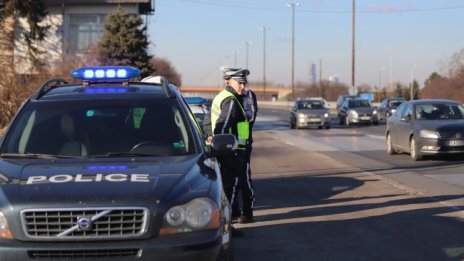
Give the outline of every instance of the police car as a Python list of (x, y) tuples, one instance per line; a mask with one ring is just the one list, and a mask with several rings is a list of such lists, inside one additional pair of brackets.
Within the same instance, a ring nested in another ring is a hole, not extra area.
[(84, 67), (71, 72), (78, 83), (71, 84), (63, 79), (52, 79), (44, 83), (22, 106), (12, 120), (0, 143), (0, 260), (112, 260), (231, 260), (231, 230), (230, 207), (222, 188), (220, 172), (214, 157), (231, 153), (237, 145), (233, 135), (216, 135), (211, 145), (205, 145), (200, 129), (179, 91), (163, 77), (154, 77), (146, 81), (129, 81), (140, 76), (140, 71), (132, 67), (111, 67)]

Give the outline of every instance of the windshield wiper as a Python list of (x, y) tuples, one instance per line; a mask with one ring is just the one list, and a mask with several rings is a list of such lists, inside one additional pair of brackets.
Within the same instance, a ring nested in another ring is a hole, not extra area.
[(5, 158), (21, 158), (40, 159), (55, 159), (59, 158), (59, 156), (47, 154), (25, 153), (27, 154), (11, 153), (2, 153), (1, 155), (0, 153), (0, 157)]

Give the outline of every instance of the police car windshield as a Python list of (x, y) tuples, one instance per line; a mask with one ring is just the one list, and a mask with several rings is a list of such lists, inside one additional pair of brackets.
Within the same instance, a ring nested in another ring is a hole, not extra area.
[(1, 153), (32, 155), (73, 156), (83, 157), (108, 156), (161, 156), (182, 155), (194, 153), (193, 139), (183, 116), (175, 102), (170, 103), (169, 99), (157, 101), (149, 100), (120, 100), (111, 99), (102, 100), (35, 101), (31, 102), (22, 110), (8, 134), (2, 147)]

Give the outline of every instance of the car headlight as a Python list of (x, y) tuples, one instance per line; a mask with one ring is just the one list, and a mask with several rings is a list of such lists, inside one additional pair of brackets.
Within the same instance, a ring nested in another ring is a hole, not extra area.
[(373, 115), (375, 115), (379, 112), (376, 110), (375, 110), (373, 111)]
[(324, 113), (323, 117), (325, 118), (329, 118), (329, 113)]
[(305, 118), (308, 116), (306, 114), (302, 113), (298, 113), (298, 117), (301, 118)]
[(358, 117), (358, 113), (354, 110), (350, 110), (349, 113), (352, 118), (357, 118)]
[(439, 133), (435, 131), (427, 130), (420, 130), (419, 132), (419, 136), (423, 138), (428, 138), (435, 139), (439, 138)]
[(213, 201), (207, 198), (197, 198), (185, 204), (172, 207), (165, 214), (162, 227), (160, 231), (160, 235), (188, 232), (216, 228), (220, 226), (219, 208)]
[(4, 238), (11, 239), (13, 238), (13, 236), (9, 228), (6, 217), (4, 216), (3, 212), (0, 212), (0, 238)]

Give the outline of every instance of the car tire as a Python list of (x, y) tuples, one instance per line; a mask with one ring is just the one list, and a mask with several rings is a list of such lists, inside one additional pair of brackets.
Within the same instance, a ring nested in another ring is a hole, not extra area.
[(418, 146), (417, 148), (417, 143), (414, 137), (413, 136), (410, 140), (410, 155), (413, 160), (416, 161), (422, 160), (423, 156), (419, 151)]
[(289, 125), (290, 125), (290, 129), (295, 129), (295, 125), (291, 119)]
[(387, 149), (387, 153), (388, 155), (392, 155), (397, 154), (396, 150), (393, 147), (391, 139), (391, 135), (389, 134), (387, 134), (386, 141)]

